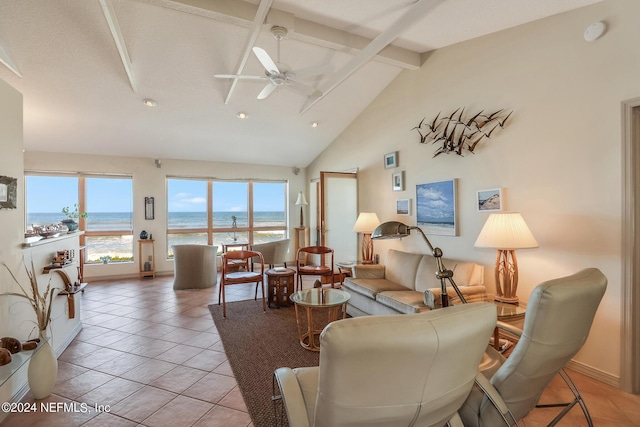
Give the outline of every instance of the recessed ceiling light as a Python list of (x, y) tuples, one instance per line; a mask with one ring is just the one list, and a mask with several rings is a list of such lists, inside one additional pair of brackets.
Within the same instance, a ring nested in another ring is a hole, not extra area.
[(312, 128), (317, 128), (319, 125), (320, 124), (316, 121), (313, 122), (311, 122), (310, 125)]
[(245, 119), (248, 118), (248, 114), (244, 112), (239, 112), (236, 114), (237, 118), (241, 119)]
[(149, 107), (155, 107), (159, 104), (154, 100), (149, 98), (147, 98), (142, 101), (144, 105), (148, 106)]

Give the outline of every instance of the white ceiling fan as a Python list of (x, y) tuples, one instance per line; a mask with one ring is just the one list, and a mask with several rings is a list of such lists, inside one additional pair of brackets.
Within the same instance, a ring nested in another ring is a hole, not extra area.
[(312, 87), (301, 83), (297, 80), (326, 73), (332, 68), (327, 65), (316, 66), (293, 71), (286, 64), (280, 63), (280, 41), (285, 37), (288, 32), (286, 28), (279, 26), (272, 26), (271, 32), (277, 41), (277, 62), (274, 62), (267, 52), (263, 49), (258, 47), (253, 47), (253, 51), (259, 61), (265, 69), (265, 75), (256, 76), (237, 74), (228, 75), (226, 74), (218, 74), (214, 76), (217, 78), (255, 80), (266, 80), (268, 83), (257, 96), (257, 99), (265, 99), (277, 88), (281, 86), (290, 88), (307, 96), (314, 98), (321, 97), (323, 93)]

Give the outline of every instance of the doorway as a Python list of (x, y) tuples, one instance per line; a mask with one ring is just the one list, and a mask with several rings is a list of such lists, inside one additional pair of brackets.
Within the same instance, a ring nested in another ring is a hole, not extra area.
[(621, 365), (620, 386), (622, 390), (632, 393), (640, 393), (640, 229), (640, 172), (640, 116), (640, 98), (622, 102), (623, 168), (623, 188), (622, 255), (622, 310)]

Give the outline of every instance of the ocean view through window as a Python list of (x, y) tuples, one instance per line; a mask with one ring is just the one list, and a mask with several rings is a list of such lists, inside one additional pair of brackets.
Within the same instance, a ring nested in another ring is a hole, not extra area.
[(287, 238), (286, 181), (271, 182), (198, 180), (182, 178), (168, 178), (167, 183), (167, 257), (173, 257), (171, 246), (177, 244), (205, 244), (216, 245), (221, 252), (222, 243), (260, 243)]
[(65, 206), (72, 207), (78, 202), (80, 212), (87, 212), (88, 216), (85, 220), (80, 220), (80, 230), (86, 232), (81, 238), (81, 245), (86, 246), (85, 263), (99, 263), (101, 257), (109, 256), (113, 262), (133, 262), (133, 223), (132, 200), (132, 177), (104, 176), (97, 177), (89, 175), (67, 176), (36, 174), (25, 174), (26, 210), (26, 226), (56, 224), (65, 218), (61, 211)]

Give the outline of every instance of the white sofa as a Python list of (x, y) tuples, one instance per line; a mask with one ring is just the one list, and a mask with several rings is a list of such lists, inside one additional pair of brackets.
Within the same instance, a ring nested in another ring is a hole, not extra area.
[[(346, 312), (351, 316), (419, 313), (430, 309), (424, 304), (424, 290), (430, 290), (434, 295), (436, 308), (441, 306), (441, 287), (440, 280), (436, 278), (437, 265), (436, 260), (432, 255), (403, 252), (391, 249), (388, 253), (384, 265), (357, 265), (352, 268), (353, 276), (345, 279), (343, 289), (351, 295)], [(484, 266), (474, 263), (443, 259), (444, 266), (454, 272), (453, 279), (467, 302), (476, 302), (485, 300), (486, 290), (484, 283)], [(447, 292), (451, 304), (459, 304), (460, 300), (452, 286), (447, 282)]]

